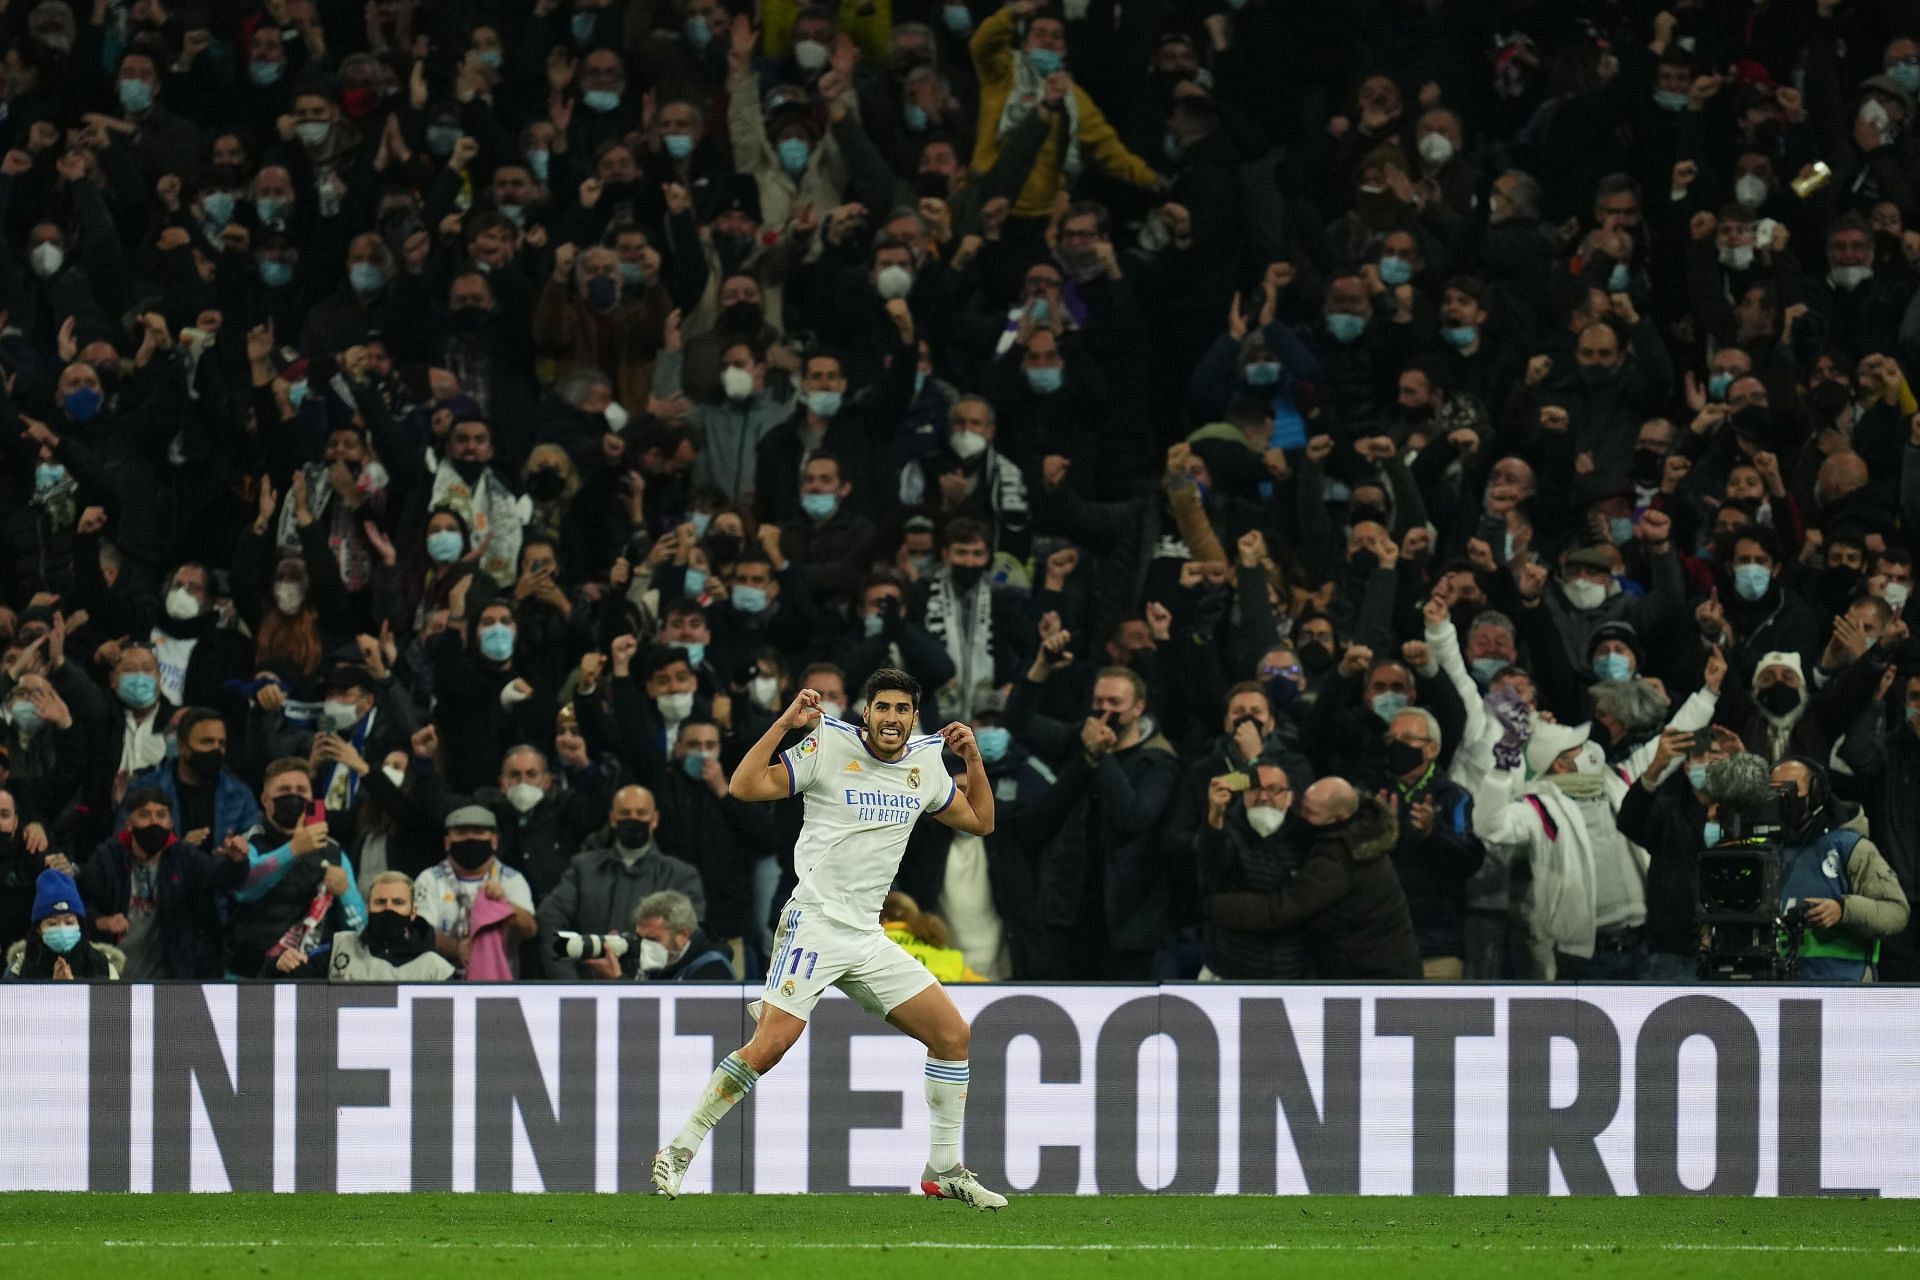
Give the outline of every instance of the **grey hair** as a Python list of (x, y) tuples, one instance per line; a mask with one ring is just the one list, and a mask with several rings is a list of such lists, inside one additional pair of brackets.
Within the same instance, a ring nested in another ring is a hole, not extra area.
[(403, 872), (390, 870), (377, 875), (368, 886), (370, 892), (384, 884), (400, 884), (406, 887), (410, 899), (412, 897), (414, 886), (412, 878)]
[(1664, 722), (1670, 706), (1668, 697), (1643, 679), (1636, 678), (1624, 681), (1598, 683), (1588, 688), (1596, 715), (1604, 713), (1620, 721), (1630, 734), (1657, 728)]
[(1429, 711), (1422, 707), (1408, 706), (1395, 713), (1394, 720), (1407, 715), (1420, 718), (1429, 740), (1437, 745), (1444, 745), (1444, 738), (1437, 718)]
[(1468, 627), (1468, 635), (1483, 626), (1492, 626), (1505, 632), (1517, 640), (1517, 627), (1511, 618), (1498, 610), (1486, 609), (1473, 616)]
[(540, 761), (540, 765), (543, 772), (550, 772), (550, 765), (546, 752), (539, 747), (530, 743), (523, 742), (509, 747), (503, 754), (501, 758), (502, 766), (515, 755), (523, 753), (533, 753)]
[(963, 404), (979, 404), (984, 408), (988, 421), (988, 425), (997, 429), (997, 413), (991, 402), (983, 396), (977, 395), (962, 395), (956, 399), (949, 408), (949, 416)]
[(698, 919), (689, 897), (683, 893), (671, 890), (661, 890), (643, 898), (636, 909), (633, 922), (636, 929), (645, 921), (652, 918), (660, 918), (672, 932), (690, 932), (698, 927)]
[(604, 388), (611, 394), (614, 384), (606, 375), (596, 370), (576, 368), (560, 375), (555, 384), (555, 391), (564, 402), (577, 408), (588, 399), (591, 392)]
[(1503, 176), (1513, 179), (1509, 198), (1518, 215), (1530, 218), (1539, 218), (1543, 207), (1543, 194), (1538, 181), (1525, 171), (1517, 169), (1506, 170)]

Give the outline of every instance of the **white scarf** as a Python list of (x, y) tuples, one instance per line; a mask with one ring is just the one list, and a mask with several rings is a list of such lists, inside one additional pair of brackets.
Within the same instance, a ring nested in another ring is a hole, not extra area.
[(428, 509), (446, 508), (457, 513), (468, 522), (472, 546), (488, 544), (478, 567), (502, 588), (511, 586), (516, 579), (522, 532), (532, 509), (529, 499), (511, 494), (490, 468), (485, 469), (476, 485), (470, 488), (448, 460), (438, 460)]
[[(1013, 80), (997, 124), (997, 138), (1004, 139), (1028, 117), (1044, 96), (1045, 79), (1033, 69), (1024, 54), (1016, 54), (1013, 59)], [(1067, 115), (1067, 138), (1060, 165), (1064, 177), (1070, 182), (1077, 178), (1083, 166), (1079, 140), (1080, 122), (1076, 88), (1070, 87), (1062, 102)]]
[(970, 604), (961, 600), (948, 570), (942, 569), (933, 579), (926, 615), (926, 629), (942, 640), (957, 669), (954, 679), (940, 691), (945, 711), (963, 720), (970, 720), (977, 695), (993, 685), (992, 634), (992, 590), (984, 575), (974, 588)]

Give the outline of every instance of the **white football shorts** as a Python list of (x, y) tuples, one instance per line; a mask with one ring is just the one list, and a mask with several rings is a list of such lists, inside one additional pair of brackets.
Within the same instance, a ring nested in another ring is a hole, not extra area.
[(837, 987), (868, 1011), (881, 1018), (937, 981), (928, 969), (876, 926), (873, 930), (856, 930), (789, 901), (774, 939), (774, 952), (761, 998), (749, 1006), (749, 1013), (757, 1023), (764, 1002), (806, 1021), (829, 985)]

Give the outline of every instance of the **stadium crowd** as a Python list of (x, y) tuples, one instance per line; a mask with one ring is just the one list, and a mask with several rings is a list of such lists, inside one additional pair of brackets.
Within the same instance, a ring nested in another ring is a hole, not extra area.
[[(1920, 297), (1920, 7), (1909, 0), (1080, 0), (1044, 3), (756, 0), (15, 0), (0, 4), (0, 490), (0, 946), (21, 978), (756, 977), (791, 871), (799, 802), (749, 806), (728, 793), (731, 768), (802, 686), (851, 721), (872, 671), (900, 667), (923, 685), (922, 726), (973, 725), (1000, 811), (985, 839), (919, 823), (890, 929), (957, 975), (992, 979), (1688, 977), (1695, 851), (1715, 838), (1707, 766), (1749, 752), (1797, 791), (1789, 842), (1813, 852), (1809, 950), (1829, 977), (1920, 978), (1920, 654), (1908, 629), (1920, 508)], [(560, 958), (557, 933), (641, 933), (623, 959)]]

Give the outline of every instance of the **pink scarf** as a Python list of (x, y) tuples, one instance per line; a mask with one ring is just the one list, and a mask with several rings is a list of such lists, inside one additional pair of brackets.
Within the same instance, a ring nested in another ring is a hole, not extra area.
[(471, 911), (471, 941), (465, 978), (470, 981), (508, 981), (513, 977), (509, 964), (505, 921), (512, 917), (515, 909), (508, 901), (487, 896), (483, 891), (475, 898)]

